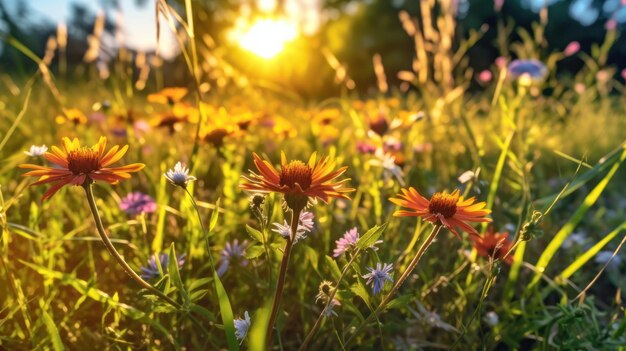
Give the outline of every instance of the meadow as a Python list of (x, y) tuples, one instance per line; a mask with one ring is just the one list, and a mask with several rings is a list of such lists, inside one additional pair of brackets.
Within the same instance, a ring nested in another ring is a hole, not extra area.
[[(400, 72), (402, 86), (387, 86), (383, 67), (377, 64), (378, 91), (367, 94), (351, 90), (349, 77), (337, 66), (337, 96), (314, 101), (243, 78), (217, 59), (208, 70), (200, 63), (209, 49), (199, 42), (182, 41), (189, 77), (187, 85), (163, 86), (164, 66), (154, 67), (146, 78), (130, 54), (118, 53), (105, 79), (96, 64), (89, 61), (61, 72), (18, 42), (7, 41), (39, 66), (37, 71), (23, 78), (3, 71), (0, 99), (0, 349), (12, 350), (41, 349), (258, 350), (437, 350), (626, 350), (626, 322), (623, 301), (626, 278), (622, 245), (626, 239), (626, 132), (626, 74), (605, 63), (616, 33), (614, 29), (589, 55), (572, 49), (568, 52), (542, 52), (536, 37), (510, 46), (516, 57), (542, 57), (541, 62), (504, 57), (487, 72), (473, 72), (462, 58), (473, 38), (453, 47), (416, 48), (415, 70)], [(586, 64), (576, 74), (557, 74), (557, 61), (574, 55)], [(422, 38), (404, 17), (406, 35)], [(441, 38), (454, 38), (442, 25), (435, 29)], [(183, 25), (182, 38), (194, 27), (178, 18)]]

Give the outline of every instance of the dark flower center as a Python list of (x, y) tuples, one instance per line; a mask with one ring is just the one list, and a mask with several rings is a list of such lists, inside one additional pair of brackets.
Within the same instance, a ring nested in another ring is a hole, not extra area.
[(282, 167), (279, 176), (279, 184), (282, 186), (287, 186), (290, 188), (294, 188), (295, 184), (299, 184), (300, 187), (303, 191), (309, 188), (312, 182), (312, 178), (313, 172), (312, 168), (306, 164), (300, 161), (291, 161), (290, 163)]
[(370, 129), (380, 136), (383, 136), (389, 129), (389, 125), (384, 115), (381, 114), (376, 117), (370, 120), (369, 125), (370, 125)]
[(98, 151), (92, 149), (88, 147), (82, 147), (80, 148), (69, 152), (67, 157), (68, 163), (68, 168), (72, 173), (77, 174), (87, 174), (91, 173), (100, 169), (100, 160), (99, 156)]
[(454, 195), (445, 193), (437, 192), (432, 197), (429, 203), (428, 209), (430, 213), (438, 214), (443, 215), (444, 218), (450, 218), (454, 216), (457, 208), (456, 204), (458, 201), (459, 197), (458, 193)]

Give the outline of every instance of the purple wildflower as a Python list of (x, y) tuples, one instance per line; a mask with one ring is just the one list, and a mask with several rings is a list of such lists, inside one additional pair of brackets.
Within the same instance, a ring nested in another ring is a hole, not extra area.
[(234, 318), (235, 334), (236, 337), (241, 343), (243, 340), (246, 336), (249, 329), (251, 325), (251, 319), (249, 314), (247, 310), (244, 313), (244, 319)]
[(358, 141), (356, 144), (356, 148), (359, 153), (364, 154), (373, 154), (376, 150), (376, 145), (372, 143), (365, 141)]
[(376, 268), (368, 267), (366, 268), (371, 272), (362, 276), (363, 278), (367, 279), (367, 284), (371, 284), (373, 286), (373, 290), (374, 296), (384, 289), (384, 285), (387, 281), (394, 282), (390, 274), (390, 273), (393, 268), (392, 264), (382, 264), (379, 262), (376, 264)]
[[(147, 280), (160, 277), (161, 276), (157, 262), (157, 254), (153, 254), (148, 260), (147, 267), (141, 267), (141, 277)], [(158, 254), (158, 258), (162, 272), (165, 274), (168, 270), (169, 258), (169, 254), (165, 253)], [(177, 256), (178, 267), (181, 268), (185, 261), (185, 256), (186, 255), (182, 254)]]
[[(345, 232), (341, 239), (336, 240), (336, 247), (333, 252), (333, 257), (339, 257), (347, 251), (355, 247), (359, 239), (360, 235), (356, 227), (355, 227)], [(378, 240), (368, 248), (372, 248), (373, 250), (377, 250), (376, 245), (383, 242), (382, 240)]]
[(248, 263), (244, 256), (244, 252), (248, 245), (248, 241), (244, 240), (240, 245), (237, 239), (236, 239), (231, 242), (226, 243), (222, 251), (221, 258), (221, 263), (217, 270), (217, 274), (221, 277), (226, 271), (229, 267), (231, 261), (237, 263), (241, 266), (246, 266)]
[(547, 75), (548, 71), (545, 65), (541, 61), (533, 59), (522, 60), (518, 59), (519, 60), (514, 60), (509, 64), (508, 71), (512, 78), (517, 79), (524, 75), (529, 76), (533, 80), (542, 80)]
[(141, 213), (153, 213), (156, 209), (156, 203), (153, 198), (146, 194), (139, 192), (132, 192), (122, 199), (120, 203), (120, 208), (129, 215), (133, 216), (137, 215)]

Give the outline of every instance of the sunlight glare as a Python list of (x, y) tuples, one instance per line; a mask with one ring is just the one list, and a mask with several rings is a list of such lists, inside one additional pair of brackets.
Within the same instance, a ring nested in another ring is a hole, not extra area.
[(263, 58), (269, 59), (275, 56), (284, 49), (285, 44), (295, 39), (297, 35), (297, 29), (293, 24), (285, 20), (265, 19), (257, 21), (239, 35), (237, 40), (241, 48)]

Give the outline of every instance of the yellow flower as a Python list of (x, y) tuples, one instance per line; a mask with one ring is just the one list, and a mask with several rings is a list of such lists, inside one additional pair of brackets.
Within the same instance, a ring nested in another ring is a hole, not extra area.
[(74, 123), (75, 125), (87, 123), (88, 119), (81, 111), (75, 108), (67, 109), (63, 107), (63, 114), (56, 116), (55, 120), (57, 124)]
[(188, 90), (182, 87), (169, 87), (163, 89), (157, 93), (149, 94), (147, 98), (149, 102), (163, 104), (167, 104), (172, 105), (177, 102), (178, 102), (187, 94)]

